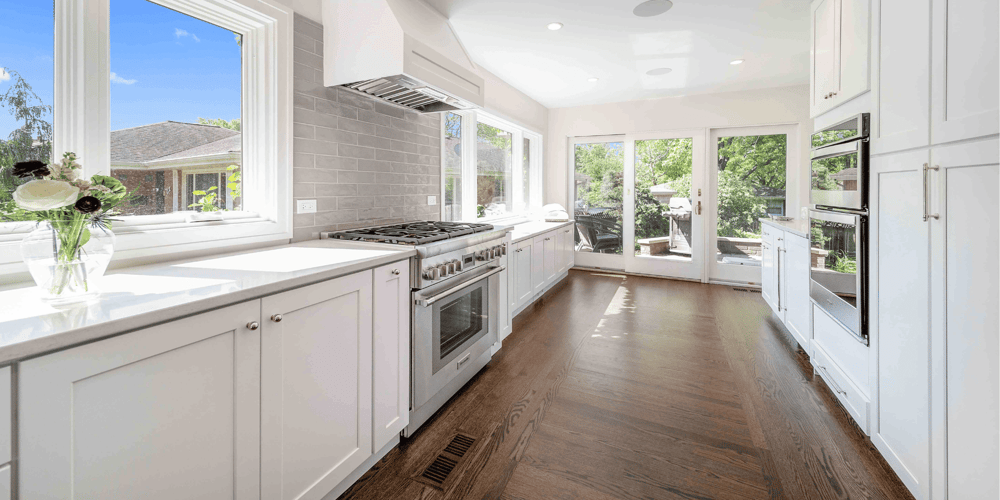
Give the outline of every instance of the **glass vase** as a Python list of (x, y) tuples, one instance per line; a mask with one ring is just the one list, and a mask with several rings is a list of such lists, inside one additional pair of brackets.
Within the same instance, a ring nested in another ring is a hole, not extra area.
[(21, 243), (22, 256), (34, 281), (40, 290), (42, 300), (52, 305), (63, 305), (90, 300), (99, 296), (99, 285), (113, 254), (115, 237), (111, 229), (77, 220), (69, 221), (41, 222)]

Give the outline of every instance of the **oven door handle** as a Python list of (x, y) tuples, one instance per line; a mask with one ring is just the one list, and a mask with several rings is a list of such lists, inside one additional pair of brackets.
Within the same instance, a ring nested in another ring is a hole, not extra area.
[(473, 285), (485, 279), (502, 272), (506, 270), (505, 266), (493, 267), (490, 271), (476, 277), (468, 280), (456, 286), (438, 294), (432, 297), (418, 299), (414, 300), (416, 304), (425, 307), (429, 307), (435, 303), (457, 292)]

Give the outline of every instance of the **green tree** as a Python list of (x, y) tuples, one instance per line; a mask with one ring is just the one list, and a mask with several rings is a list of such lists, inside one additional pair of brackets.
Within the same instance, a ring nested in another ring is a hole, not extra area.
[(215, 119), (208, 119), (197, 117), (197, 124), (216, 126), (237, 131), (241, 131), (241, 119), (237, 118), (238, 119), (227, 120), (219, 118)]
[(27, 181), (17, 179), (10, 174), (14, 164), (22, 161), (35, 160), (49, 163), (51, 158), (52, 126), (51, 122), (52, 106), (45, 104), (16, 70), (6, 68), (6, 72), (11, 76), (11, 83), (5, 92), (0, 95), (0, 107), (6, 108), (17, 121), (24, 124), (16, 129), (5, 139), (0, 139), (0, 202), (10, 200), (12, 191), (21, 183)]

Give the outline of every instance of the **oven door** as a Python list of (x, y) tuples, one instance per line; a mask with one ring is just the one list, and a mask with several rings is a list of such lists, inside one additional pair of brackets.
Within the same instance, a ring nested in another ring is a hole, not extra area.
[(496, 342), (499, 305), (499, 273), (503, 271), (503, 267), (485, 268), (455, 282), (445, 282), (414, 293), (413, 352), (413, 408), (420, 407), (461, 373), (466, 366), (479, 357)]
[(812, 262), (810, 272), (810, 296), (813, 302), (847, 328), (861, 341), (867, 343), (867, 272), (866, 231), (867, 219), (865, 215), (837, 213), (810, 210), (810, 241)]
[(856, 140), (814, 150), (812, 154), (811, 167), (811, 184), (810, 203), (817, 208), (832, 208), (865, 211), (868, 205), (867, 188), (868, 156), (868, 141)]

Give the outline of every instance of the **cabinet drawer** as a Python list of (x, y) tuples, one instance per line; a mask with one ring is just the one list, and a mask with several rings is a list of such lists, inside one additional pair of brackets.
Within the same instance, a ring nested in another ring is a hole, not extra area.
[(870, 433), (868, 423), (870, 402), (861, 391), (831, 359), (821, 345), (814, 345), (814, 352), (811, 361), (814, 367), (814, 374), (820, 376), (840, 402), (857, 423), (866, 435)]

